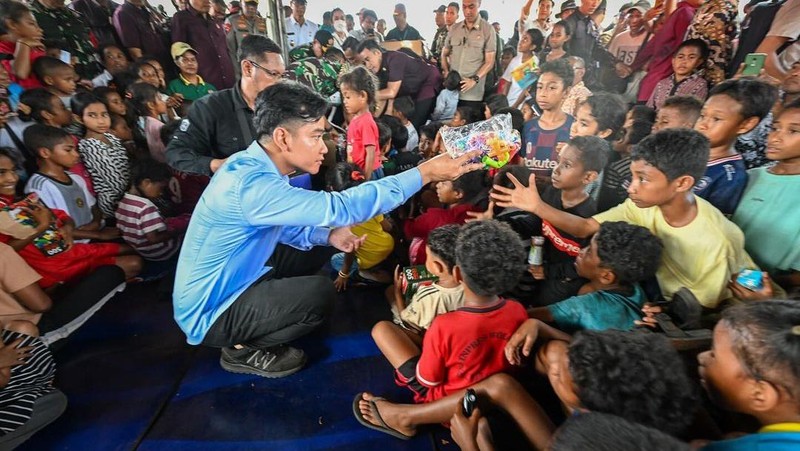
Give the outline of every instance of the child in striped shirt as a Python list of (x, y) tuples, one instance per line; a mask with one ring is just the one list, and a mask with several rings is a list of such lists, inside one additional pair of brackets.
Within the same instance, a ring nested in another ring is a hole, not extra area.
[(166, 261), (177, 255), (180, 246), (179, 237), (189, 224), (183, 217), (165, 219), (153, 201), (161, 196), (171, 177), (171, 173), (166, 165), (153, 160), (145, 159), (136, 162), (132, 170), (130, 188), (120, 201), (115, 215), (121, 235), (125, 242), (131, 246), (147, 261)]

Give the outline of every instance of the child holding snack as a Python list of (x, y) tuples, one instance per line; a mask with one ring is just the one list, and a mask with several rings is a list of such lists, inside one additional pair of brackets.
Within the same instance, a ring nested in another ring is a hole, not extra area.
[(73, 243), (74, 221), (62, 210), (51, 210), (41, 203), (35, 193), (22, 200), (17, 197), (15, 186), (19, 179), (10, 153), (0, 147), (0, 209), (13, 210), (15, 223), (11, 227), (7, 224), (0, 232), (0, 241), (14, 248), (25, 261), (42, 277), (38, 284), (44, 289), (60, 284), (78, 280), (100, 266), (109, 265), (117, 265), (125, 271), (126, 278), (134, 277), (141, 271), (142, 261), (140, 257), (133, 255), (133, 249), (127, 246), (114, 243), (95, 243), (91, 244)]
[(768, 138), (766, 157), (776, 162), (775, 166), (755, 168), (748, 171), (748, 181), (741, 200), (731, 220), (743, 230), (745, 238), (745, 247), (758, 265), (770, 274), (777, 283), (787, 289), (800, 286), (800, 234), (798, 228), (800, 217), (797, 206), (800, 201), (800, 139), (797, 134), (800, 129), (800, 101), (795, 101), (784, 108), (773, 122), (773, 129)]
[[(376, 271), (376, 267), (389, 257), (394, 249), (394, 238), (390, 235), (391, 223), (381, 214), (363, 223), (351, 226), (351, 231), (358, 236), (366, 236), (366, 240), (355, 252), (334, 254), (330, 261), (334, 270), (338, 272), (338, 276), (334, 282), (338, 292), (346, 290), (350, 277), (355, 276), (361, 279), (376, 282), (388, 280), (386, 275)], [(353, 163), (338, 163), (335, 167), (331, 168), (326, 175), (326, 183), (329, 190), (339, 192), (359, 185), (365, 181), (365, 175)]]
[(381, 160), (378, 150), (378, 141), (379, 135), (376, 123), (371, 113), (371, 109), (375, 103), (375, 94), (377, 90), (377, 80), (365, 67), (357, 67), (349, 72), (340, 76), (339, 80), (345, 111), (352, 116), (347, 129), (348, 160), (356, 164), (364, 173), (366, 180), (377, 179), (383, 177), (381, 165)]

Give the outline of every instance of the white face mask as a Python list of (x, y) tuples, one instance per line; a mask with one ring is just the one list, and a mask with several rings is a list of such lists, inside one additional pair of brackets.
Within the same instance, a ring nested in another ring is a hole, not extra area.
[(347, 28), (345, 20), (337, 20), (333, 22), (334, 29), (338, 32), (343, 33), (341, 32), (346, 32)]

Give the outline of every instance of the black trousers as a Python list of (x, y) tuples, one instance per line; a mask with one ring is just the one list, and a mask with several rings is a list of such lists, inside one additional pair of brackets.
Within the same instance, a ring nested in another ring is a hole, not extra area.
[(316, 247), (308, 251), (302, 251), (279, 244), (268, 263), (273, 269), (247, 288), (214, 323), (203, 340), (203, 344), (212, 347), (230, 347), (237, 344), (260, 349), (290, 342), (311, 332), (322, 324), (330, 314), (336, 293), (329, 277), (315, 275), (337, 250), (330, 247)]
[(409, 119), (417, 130), (426, 123), (435, 106), (436, 97), (430, 97), (432, 98), (416, 101), (413, 116)]

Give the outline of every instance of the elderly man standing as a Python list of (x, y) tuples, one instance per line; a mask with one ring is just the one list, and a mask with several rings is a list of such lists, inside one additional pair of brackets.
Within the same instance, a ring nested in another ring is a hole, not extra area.
[(481, 4), (481, 0), (463, 0), (462, 5), (464, 20), (455, 24), (450, 30), (441, 56), (442, 74), (445, 78), (451, 69), (458, 71), (462, 78), (459, 103), (480, 108), (484, 95), (487, 74), (493, 69), (495, 63), (497, 39), (494, 29), (487, 21), (479, 17), (478, 11)]
[(238, 65), (238, 51), (242, 40), (249, 35), (254, 35), (267, 36), (267, 27), (266, 20), (257, 14), (258, 0), (246, 0), (244, 3), (244, 10), (228, 17), (225, 21), (225, 27), (227, 34), (226, 40), (230, 57), (234, 66), (235, 72), (239, 75), (240, 69)]
[(390, 30), (386, 35), (385, 40), (389, 41), (418, 40), (422, 39), (418, 31), (412, 26), (408, 25), (406, 8), (404, 4), (398, 2), (395, 6), (393, 16), (396, 26), (396, 27)]
[(417, 129), (424, 124), (433, 109), (441, 83), (441, 75), (438, 69), (419, 58), (414, 58), (403, 52), (397, 51), (383, 51), (379, 45), (373, 40), (365, 40), (359, 44), (358, 51), (366, 67), (375, 74), (386, 75), (378, 78), (387, 80), (387, 86), (376, 93), (376, 100), (381, 101), (406, 96), (412, 97), (415, 103), (415, 109), (413, 115), (409, 119)]
[(64, 0), (32, 0), (29, 5), (32, 12), (44, 34), (44, 39), (60, 42), (65, 46), (62, 50), (67, 51), (76, 60), (75, 69), (81, 79), (90, 80), (102, 72), (104, 68), (96, 61), (95, 50), (92, 45), (89, 35), (89, 28), (80, 14), (66, 7)]
[(285, 70), (281, 49), (271, 40), (265, 36), (251, 35), (243, 39), (239, 50), (241, 78), (235, 87), (210, 94), (194, 102), (187, 116), (182, 122), (166, 149), (167, 163), (179, 173), (180, 193), (176, 202), (180, 204), (181, 212), (191, 212), (209, 178), (228, 157), (245, 148), (255, 137), (253, 119), (255, 100), (259, 92), (280, 80)]
[(197, 57), (201, 76), (207, 81), (219, 89), (226, 89), (233, 86), (236, 78), (226, 43), (226, 36), (222, 22), (217, 20), (210, 16), (211, 0), (190, 0), (188, 8), (175, 14), (172, 21), (172, 42), (186, 42), (197, 51)]
[(319, 30), (319, 26), (313, 22), (305, 18), (307, 0), (291, 0), (292, 15), (285, 20), (285, 31), (287, 35), (287, 39), (289, 50), (297, 46), (312, 43), (315, 33)]

